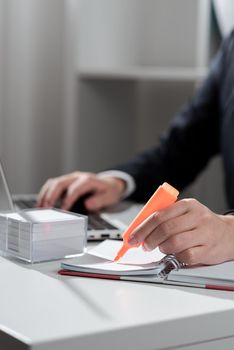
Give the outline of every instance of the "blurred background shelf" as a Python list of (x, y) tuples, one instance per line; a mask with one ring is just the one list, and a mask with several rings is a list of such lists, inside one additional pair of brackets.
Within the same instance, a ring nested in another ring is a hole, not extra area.
[(207, 72), (207, 68), (187, 68), (159, 67), (161, 68), (153, 67), (139, 67), (135, 67), (105, 68), (100, 68), (96, 69), (88, 67), (83, 67), (79, 70), (78, 74), (80, 79), (109, 79), (132, 80), (150, 80), (173, 81), (187, 81), (192, 82), (202, 80), (205, 76)]

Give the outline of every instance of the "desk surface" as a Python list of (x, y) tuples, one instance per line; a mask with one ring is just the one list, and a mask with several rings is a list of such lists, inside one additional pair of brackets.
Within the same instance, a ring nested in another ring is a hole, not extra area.
[(199, 344), (213, 340), (228, 339), (234, 345), (234, 292), (209, 291), (200, 289), (169, 286), (151, 285), (137, 283), (62, 276), (56, 274), (60, 266), (59, 261), (31, 265), (0, 258), (0, 274), (1, 278), (0, 297), (0, 343), (2, 349), (44, 349), (48, 350), (73, 349), (130, 349), (159, 349), (179, 347), (190, 344)]

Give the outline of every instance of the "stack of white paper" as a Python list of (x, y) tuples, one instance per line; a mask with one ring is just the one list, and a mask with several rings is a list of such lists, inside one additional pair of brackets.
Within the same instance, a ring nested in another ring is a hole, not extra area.
[(34, 262), (57, 259), (82, 253), (86, 245), (87, 235), (87, 217), (80, 215), (56, 209), (30, 209), (17, 212), (10, 212), (0, 213), (0, 244), (1, 250), (27, 261)]

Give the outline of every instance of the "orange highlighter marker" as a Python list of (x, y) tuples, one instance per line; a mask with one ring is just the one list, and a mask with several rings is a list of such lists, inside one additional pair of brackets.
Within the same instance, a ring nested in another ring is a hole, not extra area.
[(172, 204), (176, 201), (179, 194), (179, 191), (167, 183), (165, 181), (155, 192), (129, 226), (123, 234), (123, 244), (121, 248), (118, 252), (114, 260), (117, 261), (131, 248), (140, 246), (143, 243), (139, 243), (135, 245), (129, 245), (128, 240), (133, 230), (137, 227), (146, 219), (151, 215), (156, 212), (167, 207)]

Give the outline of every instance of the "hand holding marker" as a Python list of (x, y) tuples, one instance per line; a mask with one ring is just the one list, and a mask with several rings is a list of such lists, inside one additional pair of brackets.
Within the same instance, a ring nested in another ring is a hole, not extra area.
[(167, 207), (172, 204), (176, 201), (179, 193), (174, 187), (165, 182), (160, 186), (158, 188), (142, 209), (123, 234), (123, 245), (115, 257), (114, 261), (117, 261), (131, 248), (140, 246), (143, 243), (139, 243), (135, 245), (129, 245), (128, 240), (134, 229), (138, 227), (141, 223), (151, 215), (156, 212)]

